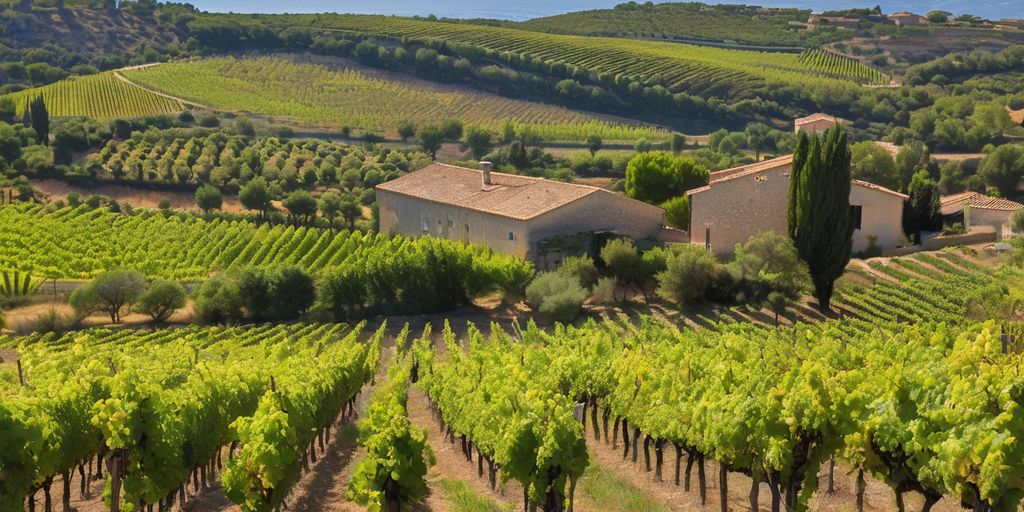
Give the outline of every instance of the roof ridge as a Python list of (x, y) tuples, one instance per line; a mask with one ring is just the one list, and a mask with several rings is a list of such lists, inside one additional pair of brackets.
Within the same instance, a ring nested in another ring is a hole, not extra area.
[[(595, 191), (606, 190), (599, 187), (588, 185), (561, 181), (535, 176), (522, 175), (494, 171), (490, 172), (492, 176), (503, 176), (526, 180), (530, 180), (536, 182), (546, 182), (554, 184), (558, 186), (568, 186), (581, 188)], [(439, 162), (433, 162), (429, 165), (437, 165), (460, 170), (470, 171), (478, 173), (482, 173), (482, 169), (478, 169)]]

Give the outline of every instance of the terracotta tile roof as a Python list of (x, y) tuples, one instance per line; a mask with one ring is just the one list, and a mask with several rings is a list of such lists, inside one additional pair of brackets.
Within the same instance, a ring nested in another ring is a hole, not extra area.
[(940, 197), (940, 206), (942, 215), (951, 215), (960, 212), (964, 207), (968, 207), (976, 209), (981, 209), (1005, 211), (1013, 211), (1024, 209), (1024, 204), (1002, 198), (990, 197), (977, 192), (964, 192), (945, 196)]
[(600, 188), (536, 178), (491, 172), (491, 184), (485, 187), (482, 182), (482, 171), (437, 163), (433, 163), (422, 169), (376, 186), (377, 189), (417, 198), (516, 219), (527, 220), (592, 194), (598, 193), (613, 194)]
[(882, 192), (896, 196), (901, 198), (904, 200), (910, 199), (908, 195), (900, 193), (879, 185), (861, 180), (854, 179), (850, 181), (852, 185), (861, 187)]
[(847, 120), (826, 114), (822, 113), (817, 113), (804, 117), (795, 119), (795, 125), (799, 126), (810, 123), (820, 121), (828, 121), (833, 123), (850, 124)]
[(978, 192), (968, 191), (955, 194), (940, 196), (940, 211), (943, 216), (952, 215), (962, 211), (964, 204), (972, 198), (972, 197), (980, 195)]
[(1007, 211), (1014, 211), (1024, 209), (1024, 204), (1019, 203), (1007, 199), (991, 197), (978, 194), (968, 200), (965, 205), (973, 209), (981, 209)]

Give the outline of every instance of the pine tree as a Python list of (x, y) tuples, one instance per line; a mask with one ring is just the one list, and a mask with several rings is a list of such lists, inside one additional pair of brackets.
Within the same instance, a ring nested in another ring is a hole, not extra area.
[(30, 119), (31, 125), (36, 133), (36, 143), (44, 145), (48, 145), (49, 137), (49, 118), (47, 108), (43, 97), (40, 95), (31, 101), (30, 108)]
[(851, 256), (854, 225), (849, 202), (851, 183), (850, 169), (851, 153), (845, 130), (837, 124), (823, 136), (800, 134), (794, 156), (788, 203), (788, 226), (789, 234), (801, 257), (807, 263), (814, 286), (814, 295), (822, 311), (829, 312), (834, 283), (842, 274)]

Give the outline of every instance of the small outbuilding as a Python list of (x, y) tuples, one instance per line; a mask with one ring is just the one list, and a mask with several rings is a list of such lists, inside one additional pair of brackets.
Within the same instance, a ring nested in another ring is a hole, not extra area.
[(658, 238), (663, 231), (664, 209), (599, 188), (532, 177), (492, 172), (490, 162), (481, 162), (481, 170), (436, 163), (376, 187), (381, 232), (413, 236), (426, 235), (472, 243), (486, 244), (496, 251), (529, 259), (544, 267), (559, 264), (562, 252), (556, 240), (570, 240), (582, 234), (601, 234), (607, 236), (622, 236), (638, 240)]
[(794, 132), (798, 133), (803, 130), (809, 134), (813, 134), (826, 131), (837, 124), (848, 126), (852, 124), (844, 119), (822, 113), (816, 113), (805, 117), (794, 119)]
[[(790, 155), (757, 163), (712, 173), (708, 185), (687, 192), (691, 206), (690, 225), (691, 243), (700, 244), (717, 254), (733, 253), (736, 245), (763, 231), (787, 232), (788, 193), (793, 157)], [(902, 215), (904, 203), (908, 196), (865, 181), (852, 180), (850, 197), (851, 213), (854, 219), (853, 250), (857, 252), (865, 250), (872, 244), (883, 250), (893, 249), (903, 244)]]

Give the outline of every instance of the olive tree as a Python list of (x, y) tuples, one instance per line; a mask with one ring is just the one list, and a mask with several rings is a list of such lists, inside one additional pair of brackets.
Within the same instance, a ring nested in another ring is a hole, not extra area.
[(144, 276), (137, 272), (125, 270), (116, 270), (102, 273), (91, 282), (74, 290), (69, 298), (70, 304), (79, 316), (83, 317), (96, 312), (103, 312), (109, 315), (112, 323), (120, 323), (122, 318), (121, 313), (124, 308), (135, 303), (146, 289), (146, 280)]

